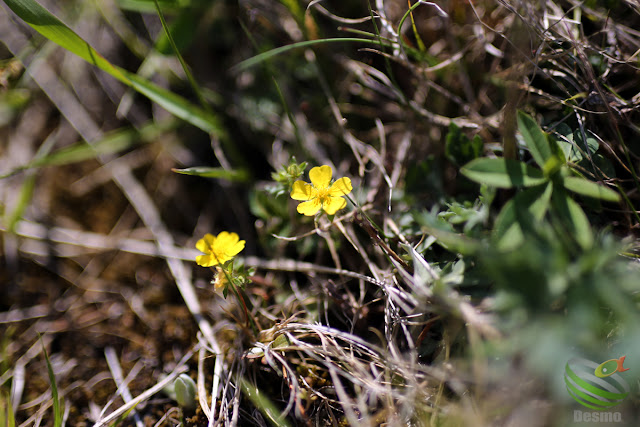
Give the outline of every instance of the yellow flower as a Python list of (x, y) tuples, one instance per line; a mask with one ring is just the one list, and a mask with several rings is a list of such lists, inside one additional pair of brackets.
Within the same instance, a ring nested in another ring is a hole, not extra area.
[(301, 214), (308, 216), (314, 216), (321, 208), (328, 214), (332, 215), (346, 206), (346, 200), (342, 197), (352, 191), (351, 179), (344, 177), (337, 180), (331, 185), (332, 171), (331, 167), (327, 165), (322, 166), (312, 168), (309, 173), (311, 184), (301, 181), (294, 182), (291, 194), (291, 199), (305, 201), (297, 206), (297, 211)]
[(235, 233), (231, 233), (223, 231), (216, 237), (208, 233), (196, 243), (196, 248), (206, 255), (197, 255), (196, 260), (197, 264), (204, 267), (210, 267), (216, 265), (220, 265), (231, 259), (245, 248), (245, 240), (239, 240), (239, 236)]

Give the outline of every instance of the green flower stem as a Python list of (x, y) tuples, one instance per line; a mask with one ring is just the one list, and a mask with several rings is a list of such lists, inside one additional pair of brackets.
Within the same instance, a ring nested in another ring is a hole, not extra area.
[[(224, 274), (228, 284), (234, 294), (241, 305), (243, 309), (246, 319), (247, 327), (251, 329), (256, 336), (259, 332), (257, 322), (250, 312), (248, 308), (244, 297), (243, 296), (244, 292), (243, 292), (236, 287), (232, 280), (232, 278), (227, 269), (223, 268), (221, 269)], [(229, 270), (233, 271), (233, 264), (232, 261), (229, 265)]]

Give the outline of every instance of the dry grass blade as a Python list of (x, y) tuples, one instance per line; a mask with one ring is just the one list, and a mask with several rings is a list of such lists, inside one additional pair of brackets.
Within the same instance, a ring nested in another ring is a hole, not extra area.
[(178, 366), (168, 375), (154, 386), (137, 396), (127, 403), (115, 410), (107, 416), (97, 421), (94, 425), (94, 427), (104, 427), (117, 420), (122, 416), (126, 414), (142, 402), (148, 399), (159, 392), (168, 385), (180, 375), (188, 370), (188, 369), (183, 363), (191, 357), (189, 353)]
[[(125, 403), (130, 402), (133, 398), (127, 384), (136, 377), (141, 368), (140, 364), (134, 366), (134, 367), (125, 379), (115, 350), (111, 347), (107, 347), (105, 350), (105, 357), (109, 366), (110, 371), (115, 382), (118, 388), (118, 390), (115, 396), (121, 395)], [(134, 408), (132, 411), (136, 426), (139, 427), (143, 425), (142, 421)], [(107, 410), (108, 404), (103, 410), (103, 412)]]

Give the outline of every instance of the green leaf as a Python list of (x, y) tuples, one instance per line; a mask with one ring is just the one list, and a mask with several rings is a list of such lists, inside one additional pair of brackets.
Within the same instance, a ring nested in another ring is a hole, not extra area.
[(45, 37), (96, 66), (121, 82), (137, 91), (178, 117), (209, 133), (219, 136), (224, 135), (224, 131), (216, 116), (209, 113), (189, 102), (183, 98), (148, 81), (135, 74), (113, 65), (96, 51), (85, 41), (56, 17), (34, 0), (4, 0), (12, 11), (37, 31)]
[(572, 163), (578, 163), (586, 157), (587, 158), (591, 157), (599, 148), (599, 143), (593, 136), (592, 132), (585, 130), (586, 142), (584, 141), (583, 134), (580, 129), (572, 130), (564, 123), (559, 125), (556, 130), (559, 135), (563, 136), (563, 138), (558, 138), (556, 142), (563, 152), (567, 160)]
[(576, 202), (572, 200), (566, 192), (562, 191), (554, 191), (552, 198), (552, 202), (554, 210), (571, 235), (583, 249), (589, 249), (593, 244), (593, 234), (588, 220), (583, 210)]
[(544, 168), (550, 158), (554, 157), (554, 155), (546, 135), (533, 118), (521, 111), (518, 111), (517, 116), (518, 128), (523, 137), (525, 142), (531, 153), (536, 163), (542, 168)]
[(609, 188), (584, 178), (573, 176), (564, 177), (563, 184), (566, 189), (581, 195), (612, 202), (620, 202), (620, 194)]
[(180, 174), (191, 175), (209, 178), (218, 178), (230, 181), (246, 182), (249, 178), (249, 175), (247, 171), (242, 169), (238, 170), (229, 170), (221, 168), (207, 167), (200, 166), (198, 167), (194, 167), (182, 169), (177, 169), (173, 168), (172, 171)]
[(415, 216), (416, 221), (420, 224), (422, 230), (435, 238), (438, 244), (451, 252), (472, 256), (477, 254), (482, 249), (480, 242), (464, 235), (443, 229), (436, 224), (428, 213), (425, 212)]
[(534, 187), (521, 192), (506, 203), (497, 218), (494, 229), (494, 237), (496, 238), (498, 248), (502, 251), (512, 250), (524, 243), (526, 232), (535, 227), (535, 223), (543, 219), (548, 209), (551, 197), (553, 187), (550, 183), (544, 186)]
[(470, 179), (478, 183), (501, 188), (528, 187), (538, 185), (547, 181), (547, 179), (540, 170), (524, 163), (516, 160), (500, 158), (480, 158), (472, 161), (460, 169), (461, 173)]
[(186, 374), (182, 374), (175, 379), (174, 384), (175, 399), (180, 407), (192, 410), (196, 409), (197, 403), (196, 383)]

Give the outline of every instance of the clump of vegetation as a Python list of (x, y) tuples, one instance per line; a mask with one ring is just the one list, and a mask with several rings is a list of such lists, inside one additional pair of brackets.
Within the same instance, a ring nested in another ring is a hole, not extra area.
[(639, 11), (631, 2), (517, 1), (430, 2), (352, 1), (339, 3), (256, 0), (235, 3), (194, 0), (124, 0), (54, 4), (36, 0), (4, 0), (5, 13), (0, 19), (0, 125), (5, 133), (0, 168), (4, 285), (0, 289), (0, 425), (187, 425), (417, 425), (566, 425), (591, 407), (566, 371), (574, 358), (597, 365), (596, 376), (616, 375), (631, 388), (621, 401), (604, 402), (628, 426), (637, 418), (637, 381), (640, 370), (638, 230), (638, 91)]

